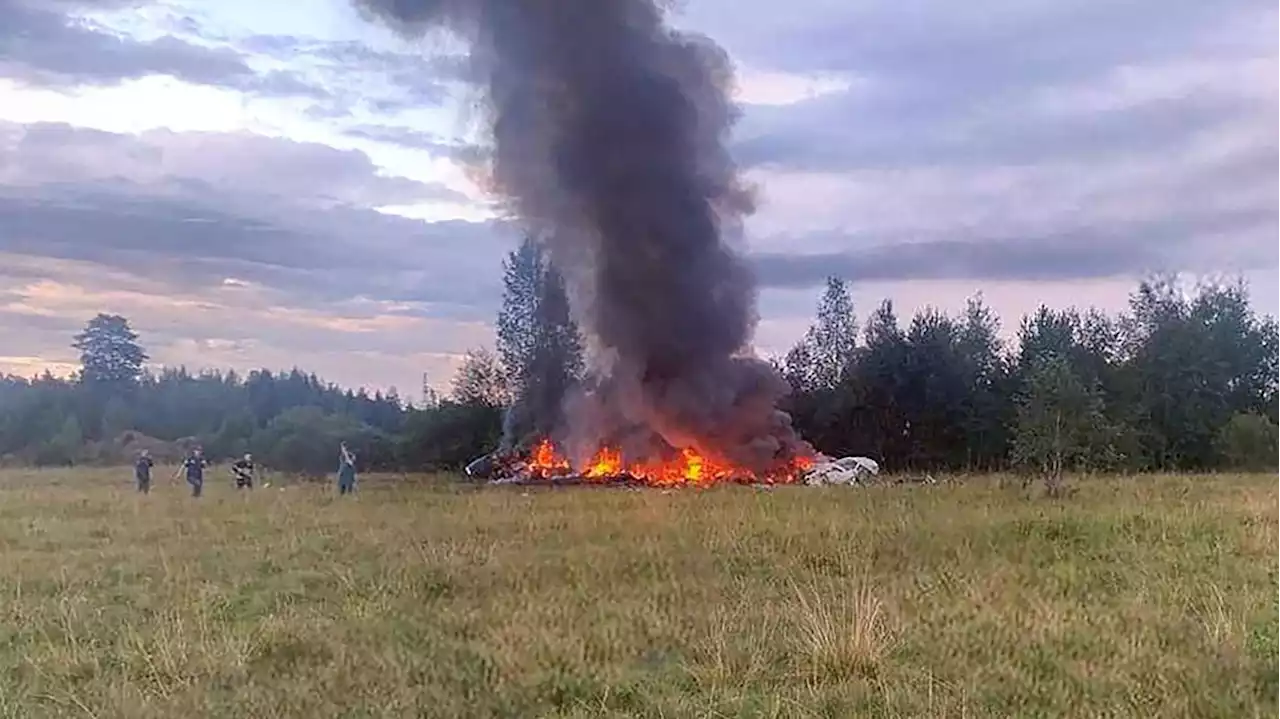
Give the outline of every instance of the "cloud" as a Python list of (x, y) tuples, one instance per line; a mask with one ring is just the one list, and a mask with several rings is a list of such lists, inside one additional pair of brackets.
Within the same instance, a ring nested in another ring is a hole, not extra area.
[[(980, 288), (1000, 292), (1007, 323), (1039, 301), (1089, 303), (1096, 291), (1117, 309), (1136, 277), (1152, 270), (1248, 270), (1257, 287), (1276, 285), (1277, 141), (1276, 7), (1258, 0), (1080, 0), (993, 0), (980, 7), (930, 0), (917, 3), (705, 0), (686, 4), (680, 20), (722, 42), (744, 69), (737, 96), (745, 105), (732, 148), (761, 194), (760, 211), (747, 223), (750, 255), (763, 286), (766, 345), (784, 349), (809, 320), (814, 289), (828, 273), (851, 278), (863, 306), (892, 295), (911, 307), (930, 302), (952, 307)], [(71, 361), (65, 338), (91, 313), (106, 306), (134, 317), (161, 361), (206, 366), (307, 365), (338, 381), (416, 386), (418, 367), (442, 378), (463, 348), (486, 340), (500, 294), (500, 260), (517, 233), (502, 222), (420, 221), (386, 211), (391, 206), (435, 218), (469, 202), (457, 189), (388, 174), (362, 153), (248, 133), (106, 133), (56, 124), (0, 125), (0, 327), (18, 339), (0, 358), (0, 367), (22, 365), (30, 356)], [(60, 89), (86, 85), (108, 86), (155, 73), (257, 96), (304, 98), (293, 106), (311, 137), (344, 134), (392, 167), (430, 155), (466, 165), (480, 156), (473, 139), (447, 135), (448, 121), (432, 114), (474, 89), (465, 60), (448, 43), (409, 45), (389, 37), (359, 40), (262, 32), (222, 32), (245, 21), (231, 10), (179, 8), (165, 27), (121, 10), (142, 0), (0, 0), (0, 75)]]
[[(737, 137), (737, 154), (744, 164), (807, 171), (832, 171), (913, 165), (1031, 163), (1058, 157), (1104, 156), (1109, 153), (1160, 152), (1199, 130), (1248, 116), (1276, 124), (1277, 86), (1274, 3), (1240, 0), (1208, 4), (1187, 0), (1086, 0), (1082, 2), (995, 2), (980, 9), (937, 0), (907, 4), (851, 2), (839, 7), (814, 0), (802, 0), (766, 24), (742, 12), (708, 19), (746, 62), (801, 74), (855, 78), (847, 90), (780, 107), (749, 107)], [(712, 1), (704, 12), (725, 8)]]
[(123, 177), (141, 183), (154, 183), (176, 177), (188, 182), (218, 183), (241, 194), (336, 204), (371, 206), (429, 201), (466, 201), (466, 196), (445, 186), (383, 175), (363, 152), (248, 133), (177, 133), (163, 129), (149, 131), (137, 136), (117, 134), (55, 123), (40, 123), (22, 126), (0, 124), (0, 143), (8, 136), (9, 161), (0, 171), (0, 180), (9, 185), (38, 185), (53, 182), (94, 182)]
[(1276, 264), (1278, 77), (1274, 3), (1246, 0), (1207, 4), (1186, 0), (1085, 0), (1081, 2), (1000, 0), (977, 7), (934, 0), (908, 4), (798, 0), (782, 11), (713, 0), (689, 6), (682, 20), (723, 42), (743, 66), (810, 80), (825, 89), (791, 101), (747, 104), (732, 147), (761, 193), (760, 212), (748, 222), (758, 273), (766, 286), (809, 287), (831, 272), (856, 279), (932, 280), (947, 278), (1009, 281), (1140, 276), (1153, 270), (1238, 271)]
[(792, 73), (857, 73), (898, 103), (899, 108), (979, 103), (998, 94), (1093, 78), (1122, 66), (1203, 53), (1274, 52), (1272, 28), (1276, 7), (1262, 0), (1230, 0), (1209, 4), (1191, 0), (1081, 0), (1073, 3), (1056, 0), (992, 0), (978, 7), (935, 0), (903, 4), (866, 1), (796, 0), (784, 8), (753, 3), (754, 13), (729, 0), (714, 0), (690, 5), (684, 14), (686, 23), (708, 30), (744, 63)]
[[(1028, 105), (998, 113), (983, 111), (962, 117), (907, 118), (860, 110), (859, 102), (845, 95), (829, 97), (786, 108), (754, 109), (735, 149), (736, 156), (745, 166), (792, 170), (838, 172), (857, 169), (910, 167), (920, 165), (978, 166), (997, 164), (1026, 164), (1065, 158), (1105, 158), (1118, 154), (1130, 155), (1158, 153), (1179, 145), (1195, 132), (1251, 116), (1276, 122), (1276, 103), (1256, 96), (1219, 94), (1154, 99), (1132, 106), (1091, 113), (1067, 111), (1055, 114)], [(1252, 95), (1265, 84), (1250, 86)]]
[(75, 361), (68, 338), (97, 311), (120, 312), (131, 318), (156, 362), (196, 367), (285, 368), (298, 364), (345, 385), (398, 386), (407, 394), (415, 392), (425, 370), (439, 386), (448, 381), (465, 348), (491, 342), (490, 322), (500, 295), (501, 258), (511, 245), (514, 232), (500, 224), (456, 221), (427, 222), (379, 212), (374, 207), (396, 203), (462, 202), (466, 198), (448, 187), (383, 174), (363, 153), (245, 133), (176, 133), (161, 129), (130, 136), (60, 124), (0, 124), (0, 276), (0, 326), (9, 340), (0, 359), (0, 371), (32, 373), (32, 356), (47, 359), (46, 366), (63, 367)]
[(474, 162), (482, 157), (483, 149), (475, 145), (409, 127), (373, 124), (365, 124), (352, 127), (344, 131), (348, 136), (428, 151), (432, 154), (464, 162)]
[[(1164, 269), (1175, 271), (1187, 269), (1176, 264), (1186, 246), (1207, 235), (1246, 236), (1257, 242), (1269, 236), (1277, 211), (1269, 210), (1214, 214), (1203, 218), (1173, 216), (1162, 220), (1084, 228), (1048, 236), (1017, 238), (982, 237), (969, 240), (942, 240), (886, 243), (851, 251), (808, 254), (760, 253), (752, 257), (759, 278), (764, 287), (810, 287), (833, 275), (856, 281), (979, 279), (992, 280), (1066, 281), (1135, 276)], [(1254, 260), (1273, 265), (1280, 261), (1273, 244), (1267, 244)], [(1166, 266), (1172, 257), (1175, 265)]]
[(453, 221), (430, 223), (375, 211), (379, 205), (465, 201), (465, 196), (447, 187), (382, 175), (363, 153), (243, 133), (175, 133), (164, 130), (125, 135), (50, 124), (0, 125), (0, 149), (10, 160), (0, 171), (0, 251), (95, 263), (127, 273), (165, 277), (178, 288), (221, 286), (226, 277), (284, 290), (315, 302), (367, 297), (415, 303), (423, 314), (468, 319), (489, 315), (497, 296), (499, 265), (512, 233), (500, 224)]
[(31, 85), (65, 88), (89, 85), (111, 85), (152, 75), (166, 75), (193, 84), (216, 86), (264, 96), (300, 96), (325, 100), (330, 92), (308, 81), (295, 72), (281, 70), (255, 71), (244, 54), (228, 47), (208, 47), (170, 34), (142, 40), (115, 30), (89, 17), (85, 13), (119, 10), (148, 3), (123, 0), (8, 0), (0, 4), (0, 75)]
[(343, 117), (355, 114), (361, 109), (377, 114), (386, 115), (439, 106), (449, 98), (455, 87), (469, 80), (470, 74), (464, 57), (440, 51), (416, 51), (376, 48), (365, 42), (325, 40), (291, 35), (252, 35), (225, 39), (228, 43), (248, 54), (297, 65), (305, 65), (324, 79), (324, 85), (333, 96), (333, 102), (318, 107), (315, 111), (327, 117)]

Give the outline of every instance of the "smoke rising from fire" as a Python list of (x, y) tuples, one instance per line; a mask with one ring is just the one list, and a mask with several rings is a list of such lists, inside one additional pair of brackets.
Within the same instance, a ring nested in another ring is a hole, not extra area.
[(769, 364), (745, 355), (757, 320), (755, 282), (741, 256), (725, 241), (740, 236), (742, 218), (752, 210), (750, 194), (740, 181), (725, 144), (737, 111), (730, 99), (733, 71), (726, 53), (706, 37), (674, 31), (664, 24), (662, 8), (650, 0), (354, 0), (361, 9), (409, 36), (439, 27), (453, 31), (469, 43), (474, 75), (485, 87), (493, 140), (493, 179), (512, 211), (531, 232), (545, 238), (552, 260), (565, 276), (573, 309), (593, 351), (593, 379), (567, 404), (564, 443), (572, 457), (581, 461), (605, 443), (633, 456), (652, 456), (684, 447), (762, 473), (795, 455), (810, 453), (776, 405), (787, 386)]

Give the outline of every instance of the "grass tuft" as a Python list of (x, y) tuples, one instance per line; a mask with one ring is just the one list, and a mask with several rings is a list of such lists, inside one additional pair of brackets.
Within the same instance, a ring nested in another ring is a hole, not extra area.
[(837, 584), (833, 588), (801, 587), (792, 582), (793, 599), (784, 610), (796, 625), (796, 650), (801, 668), (811, 679), (821, 681), (839, 681), (851, 677), (876, 678), (883, 661), (895, 646), (895, 634), (889, 623), (885, 606), (867, 583)]

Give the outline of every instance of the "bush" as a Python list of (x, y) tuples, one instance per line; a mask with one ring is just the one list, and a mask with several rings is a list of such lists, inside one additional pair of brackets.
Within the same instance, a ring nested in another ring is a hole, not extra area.
[(361, 470), (384, 469), (392, 460), (388, 441), (378, 430), (347, 415), (330, 414), (317, 407), (296, 407), (284, 411), (270, 422), (265, 428), (254, 435), (250, 443), (255, 453), (264, 464), (278, 470), (299, 472), (313, 476), (320, 476), (337, 471), (339, 444), (344, 441), (357, 457), (357, 465)]
[(400, 456), (405, 466), (420, 470), (449, 470), (461, 468), (473, 459), (496, 448), (502, 433), (502, 409), (483, 403), (464, 404), (447, 401), (436, 407), (412, 412), (406, 422), (401, 444)]
[(1233, 416), (1220, 431), (1217, 439), (1218, 451), (1225, 465), (1238, 470), (1269, 470), (1278, 468), (1277, 453), (1280, 443), (1280, 428), (1268, 418), (1252, 413), (1240, 413)]

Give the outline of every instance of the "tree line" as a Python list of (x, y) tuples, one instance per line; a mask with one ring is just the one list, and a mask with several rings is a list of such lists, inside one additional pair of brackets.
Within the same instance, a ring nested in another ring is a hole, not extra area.
[[(903, 323), (891, 301), (884, 301), (860, 324), (846, 282), (829, 277), (809, 331), (775, 366), (793, 388), (784, 405), (801, 434), (824, 454), (871, 456), (892, 472), (977, 472), (1015, 470), (1046, 477), (1053, 487), (1064, 473), (1270, 469), (1277, 466), (1278, 351), (1276, 318), (1255, 313), (1244, 283), (1203, 283), (1188, 289), (1173, 275), (1139, 282), (1124, 313), (1109, 314), (1093, 309), (1041, 307), (1020, 321), (1012, 338), (1006, 340), (999, 319), (978, 294), (955, 316), (927, 307)], [(566, 306), (554, 292), (540, 301), (537, 286), (563, 287), (531, 241), (508, 258), (497, 354), (473, 349), (455, 379), (451, 398), (439, 406), (422, 443), (431, 447), (433, 431), (450, 438), (432, 458), (449, 467), (496, 445), (506, 407), (553, 407), (582, 372), (582, 348)]]
[(173, 460), (190, 446), (199, 444), (214, 461), (253, 451), (270, 466), (297, 471), (327, 471), (336, 466), (336, 444), (343, 439), (364, 451), (375, 465), (387, 467), (394, 465), (394, 444), (405, 424), (406, 407), (394, 393), (343, 390), (303, 371), (275, 372), (264, 369), (243, 374), (211, 370), (193, 373), (184, 368), (143, 369), (148, 356), (124, 316), (101, 314), (91, 319), (72, 345), (81, 351), (81, 370), (72, 378), (57, 378), (48, 372), (30, 379), (13, 376), (0, 376), (0, 460), (7, 464), (68, 465), (85, 463), (114, 464), (130, 461), (139, 449), (149, 449), (161, 460)]
[(1186, 293), (1174, 277), (1143, 281), (1131, 295), (1128, 311), (1112, 317), (1096, 310), (1040, 308), (1020, 322), (1014, 342), (1001, 341), (999, 320), (978, 295), (955, 317), (926, 308), (902, 326), (890, 301), (882, 302), (859, 329), (845, 283), (829, 279), (812, 328), (778, 365), (794, 389), (787, 406), (804, 435), (829, 454), (868, 454), (892, 468), (921, 471), (984, 471), (1020, 468), (1055, 478), (1068, 471), (1199, 471), (1228, 468), (1274, 468), (1277, 463), (1277, 320), (1255, 314), (1244, 284), (1204, 284)]
[[(784, 406), (803, 435), (825, 454), (871, 456), (891, 471), (940, 472), (1020, 469), (1050, 478), (1081, 471), (1194, 471), (1274, 468), (1277, 455), (1277, 320), (1255, 314), (1243, 284), (1204, 284), (1187, 293), (1173, 277), (1141, 282), (1124, 313), (1042, 307), (1022, 320), (1012, 341), (1003, 340), (999, 319), (978, 295), (956, 316), (925, 308), (903, 323), (889, 300), (882, 303), (860, 324), (845, 281), (830, 278), (809, 331), (776, 365), (793, 389)], [(534, 239), (526, 239), (504, 262), (504, 296), (497, 322), (496, 350), (469, 350), (445, 398), (428, 397), (415, 407), (389, 392), (342, 389), (305, 372), (145, 370), (146, 351), (125, 317), (101, 314), (73, 339), (82, 367), (73, 378), (0, 376), (0, 461), (11, 464), (58, 465), (124, 462), (145, 445), (162, 458), (198, 443), (215, 462), (249, 451), (276, 469), (312, 473), (333, 471), (338, 441), (346, 441), (367, 469), (455, 469), (502, 443), (552, 432), (565, 394), (584, 376), (584, 343), (572, 317), (564, 283)]]

